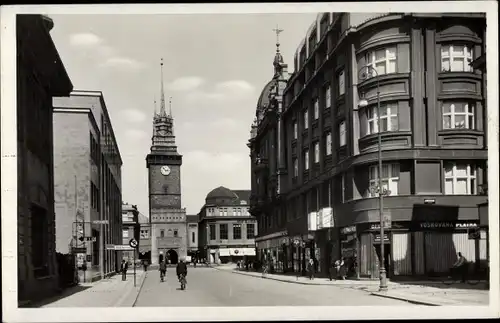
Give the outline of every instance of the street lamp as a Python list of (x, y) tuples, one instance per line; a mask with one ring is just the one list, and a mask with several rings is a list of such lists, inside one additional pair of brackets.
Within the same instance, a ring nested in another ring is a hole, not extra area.
[[(381, 253), (379, 270), (380, 282), (379, 291), (387, 291), (388, 288), (387, 283), (387, 275), (385, 265), (385, 256), (384, 252), (385, 247), (384, 236), (384, 227), (383, 204), (383, 198), (384, 192), (382, 180), (382, 159), (381, 120), (380, 93), (379, 75), (376, 69), (370, 65), (366, 65), (359, 70), (360, 75), (360, 79), (365, 79), (373, 73), (375, 74), (377, 89), (377, 110), (378, 156), (378, 189), (379, 207), (380, 225)], [(368, 101), (364, 98), (358, 102), (358, 106), (362, 108), (368, 106)]]

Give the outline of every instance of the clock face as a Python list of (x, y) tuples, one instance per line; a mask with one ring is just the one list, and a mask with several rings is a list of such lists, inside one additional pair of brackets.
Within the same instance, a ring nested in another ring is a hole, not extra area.
[(170, 174), (171, 170), (169, 166), (162, 166), (160, 170), (162, 175), (167, 176)]

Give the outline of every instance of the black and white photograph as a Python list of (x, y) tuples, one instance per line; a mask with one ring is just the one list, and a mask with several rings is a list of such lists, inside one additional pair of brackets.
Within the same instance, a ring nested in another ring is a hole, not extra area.
[(2, 310), (5, 322), (219, 321), (379, 319), (384, 318), (499, 318), (500, 268), (499, 256), (498, 9), (496, 1), (413, 2), (154, 4), (1, 6), (2, 273)]

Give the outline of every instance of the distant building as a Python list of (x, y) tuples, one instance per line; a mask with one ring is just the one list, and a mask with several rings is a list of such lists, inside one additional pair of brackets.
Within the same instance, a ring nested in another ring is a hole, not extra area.
[(154, 266), (166, 258), (170, 263), (175, 264), (179, 259), (187, 257), (187, 236), (186, 209), (182, 208), (181, 193), (181, 177), (182, 155), (178, 154), (174, 132), (174, 122), (170, 109), (167, 114), (163, 84), (163, 70), (162, 68), (161, 85), (161, 95), (160, 112), (155, 114), (153, 118), (153, 133), (151, 149), (146, 158), (148, 173), (149, 208), (151, 231), (151, 262)]
[(198, 222), (199, 218), (198, 215), (187, 215), (188, 244), (188, 256), (191, 256), (192, 260), (197, 259), (199, 259), (198, 244)]
[(200, 254), (210, 263), (222, 263), (235, 262), (239, 260), (253, 260), (255, 256), (255, 236), (257, 233), (256, 221), (255, 217), (249, 214), (249, 206), (250, 190), (233, 190), (223, 187), (218, 187), (213, 190), (206, 196), (205, 203), (199, 214), (199, 246)]
[(54, 205), (54, 186), (52, 98), (56, 96), (69, 96), (73, 86), (50, 35), (50, 31), (54, 25), (52, 20), (45, 15), (16, 15), (17, 65), (17, 142), (18, 214), (17, 218), (18, 246), (18, 300), (20, 306), (54, 295), (59, 289), (59, 276), (56, 261), (56, 235)]
[[(127, 203), (122, 203), (122, 245), (129, 245), (130, 240), (133, 238), (140, 244), (140, 233), (139, 212), (136, 205), (130, 205)], [(139, 255), (133, 250), (122, 251), (122, 259), (132, 262), (139, 259)]]
[(139, 252), (139, 259), (146, 261), (150, 264), (151, 262), (151, 238), (150, 229), (151, 229), (149, 217), (146, 216), (141, 213), (140, 212), (138, 217), (140, 226), (140, 236), (138, 252)]
[[(54, 97), (54, 173), (57, 249), (66, 254), (72, 247), (85, 248), (87, 252), (79, 257), (80, 269), (84, 261), (87, 267), (85, 275), (80, 271), (80, 277), (92, 281), (114, 273), (119, 269), (119, 261), (122, 251), (106, 250), (106, 244), (122, 245), (122, 214), (121, 172), (122, 160), (102, 92), (98, 91), (73, 91), (70, 97)], [(85, 240), (73, 239), (83, 233)], [(99, 220), (109, 221), (107, 224), (95, 224)], [(75, 233), (77, 226), (81, 233)]]

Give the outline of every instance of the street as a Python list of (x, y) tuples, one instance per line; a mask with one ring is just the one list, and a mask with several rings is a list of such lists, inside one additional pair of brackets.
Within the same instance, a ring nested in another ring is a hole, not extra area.
[(342, 306), (358, 305), (373, 306), (381, 305), (392, 306), (403, 305), (412, 306), (412, 304), (402, 301), (372, 296), (363, 291), (333, 286), (323, 286), (305, 285), (283, 282), (236, 274), (230, 272), (204, 267), (190, 268), (188, 269), (187, 290), (180, 290), (180, 285), (175, 274), (175, 268), (168, 268), (166, 282), (160, 283), (159, 271), (148, 271), (146, 279), (137, 299), (135, 306), (140, 307), (148, 307), (161, 306), (165, 307), (200, 306), (331, 306), (337, 305)]

